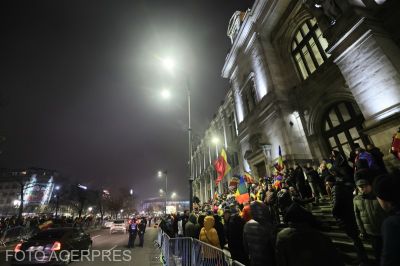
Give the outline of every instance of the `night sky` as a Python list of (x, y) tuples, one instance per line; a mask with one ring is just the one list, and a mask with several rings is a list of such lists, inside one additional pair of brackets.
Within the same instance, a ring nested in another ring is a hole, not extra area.
[[(177, 73), (172, 75), (160, 67), (159, 57), (171, 56), (188, 73), (193, 100), (192, 113), (194, 134), (202, 135), (229, 87), (229, 82), (219, 76), (230, 45), (226, 32), (229, 20), (235, 10), (244, 10), (253, 3), (249, 0), (159, 0), (123, 0), (30, 1), (3, 2), (0, 13), (1, 30), (0, 121), (0, 135), (7, 139), (1, 144), (0, 167), (13, 168), (37, 167), (57, 170), (61, 175), (94, 188), (106, 188), (133, 187), (136, 195), (141, 199), (157, 195), (164, 183), (157, 179), (158, 169), (168, 169), (170, 191), (176, 191), (180, 198), (188, 197), (187, 166), (187, 110), (184, 86), (184, 75)], [(164, 87), (169, 87), (174, 95), (167, 101), (160, 98), (160, 90)]]

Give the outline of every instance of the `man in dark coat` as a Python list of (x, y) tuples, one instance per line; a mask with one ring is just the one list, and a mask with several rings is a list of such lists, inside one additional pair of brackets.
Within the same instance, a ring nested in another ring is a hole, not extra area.
[(229, 220), (227, 240), (228, 240), (228, 245), (229, 249), (232, 259), (240, 262), (245, 265), (249, 265), (249, 261), (247, 256), (244, 250), (243, 243), (243, 230), (245, 222), (244, 221), (239, 214), (237, 209), (235, 205), (231, 206), (231, 216)]
[(244, 227), (243, 237), (244, 247), (247, 252), (249, 256), (251, 266), (272, 266), (276, 265), (275, 263), (274, 244), (274, 228), (269, 211), (266, 205), (260, 202), (255, 201), (250, 206), (252, 215), (252, 219), (247, 222)]
[(339, 255), (332, 242), (329, 238), (318, 231), (315, 227), (315, 218), (306, 210), (294, 202), (286, 211), (285, 219), (288, 223), (289, 227), (284, 229), (278, 233), (276, 245), (277, 259), (277, 266), (318, 266), (322, 265), (327, 266), (340, 266), (345, 264), (341, 260)]
[(197, 223), (197, 218), (195, 214), (190, 214), (189, 218), (185, 225), (185, 231), (184, 229), (185, 234), (185, 238), (186, 237), (198, 238), (198, 235), (196, 235), (199, 230), (200, 229), (196, 228), (200, 226)]
[(214, 214), (214, 218), (215, 222), (214, 227), (216, 229), (218, 236), (220, 244), (222, 250), (225, 245), (226, 244), (224, 232), (224, 227), (223, 225), (221, 216)]
[(307, 177), (307, 179), (311, 188), (312, 193), (314, 198), (315, 198), (315, 203), (318, 204), (319, 204), (319, 200), (322, 196), (321, 188), (320, 183), (321, 178), (319, 176), (318, 172), (316, 171), (316, 167), (311, 167), (311, 165), (309, 162), (305, 170)]
[(383, 209), (389, 213), (389, 217), (385, 219), (382, 226), (383, 248), (381, 258), (381, 266), (396, 266), (400, 265), (400, 254), (399, 250), (400, 244), (400, 198), (399, 194), (400, 180), (400, 176), (398, 172), (395, 174), (378, 177), (378, 178), (375, 184), (375, 192), (379, 203)]
[(333, 206), (332, 213), (339, 225), (352, 240), (354, 244), (358, 258), (361, 262), (367, 264), (368, 262), (368, 258), (365, 249), (361, 240), (359, 237), (359, 233), (356, 222), (353, 204), (353, 194), (354, 188), (353, 183), (345, 181), (335, 170), (333, 167), (331, 170), (336, 177), (336, 181), (333, 187), (332, 192), (332, 204)]
[(134, 248), (134, 243), (138, 232), (137, 223), (136, 225), (136, 220), (137, 219), (133, 218), (130, 223), (129, 225), (129, 229), (128, 231), (129, 233), (128, 248)]
[(310, 192), (307, 186), (305, 179), (304, 173), (300, 165), (296, 163), (296, 167), (294, 171), (294, 178), (296, 182), (296, 188), (297, 190), (300, 194), (303, 199), (308, 198), (311, 196), (309, 192)]
[(147, 219), (141, 219), (140, 223), (138, 225), (138, 230), (139, 242), (139, 246), (142, 247), (143, 247), (144, 243), (144, 236), (146, 228), (147, 221), (145, 220)]

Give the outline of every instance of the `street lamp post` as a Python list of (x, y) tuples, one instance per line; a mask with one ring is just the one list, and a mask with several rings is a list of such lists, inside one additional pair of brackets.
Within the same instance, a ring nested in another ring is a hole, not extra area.
[[(192, 138), (191, 117), (191, 95), (188, 76), (184, 70), (180, 69), (180, 70), (183, 74), (185, 76), (185, 80), (186, 84), (185, 85), (187, 94), (188, 114), (188, 150), (189, 162), (188, 160), (189, 175), (188, 179), (189, 183), (189, 204), (190, 212), (192, 212), (193, 208), (193, 189), (192, 182), (193, 184), (192, 169)], [(162, 60), (162, 62), (165, 68), (170, 71), (175, 67), (174, 61), (170, 58), (166, 58)], [(166, 95), (165, 91), (164, 91), (163, 95)]]
[(134, 206), (133, 208), (134, 202), (133, 190), (131, 187), (130, 191), (131, 199), (132, 203), (131, 201), (132, 207), (131, 205), (132, 211), (133, 213)]
[(167, 174), (167, 170), (163, 171), (158, 171), (158, 177), (162, 178), (164, 174), (165, 178), (165, 216), (167, 213), (167, 195), (168, 189), (167, 191), (168, 187), (167, 176), (168, 176)]
[(55, 188), (56, 192), (56, 210), (55, 215), (56, 219), (58, 217), (59, 201), (59, 194), (60, 186), (56, 186)]

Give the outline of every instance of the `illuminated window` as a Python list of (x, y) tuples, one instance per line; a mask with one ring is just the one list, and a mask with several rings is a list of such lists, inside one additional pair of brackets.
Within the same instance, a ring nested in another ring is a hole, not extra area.
[(359, 110), (358, 106), (356, 104), (348, 102), (340, 102), (332, 107), (324, 116), (323, 125), (323, 134), (330, 150), (337, 150), (348, 157), (351, 151), (355, 149), (355, 143), (358, 143), (363, 149), (370, 143), (367, 137), (361, 133), (363, 128), (362, 125), (364, 118)]
[(245, 114), (247, 114), (251, 112), (256, 106), (258, 102), (258, 98), (254, 81), (254, 77), (251, 77), (246, 83), (244, 88), (242, 92), (242, 97), (245, 109)]
[(302, 26), (300, 26), (294, 37), (292, 44), (292, 55), (296, 63), (297, 68), (303, 79), (305, 80), (323, 64), (327, 59), (331, 55), (326, 54), (325, 50), (328, 46), (328, 42), (326, 40), (322, 35), (322, 32), (319, 28), (315, 18), (306, 21)]

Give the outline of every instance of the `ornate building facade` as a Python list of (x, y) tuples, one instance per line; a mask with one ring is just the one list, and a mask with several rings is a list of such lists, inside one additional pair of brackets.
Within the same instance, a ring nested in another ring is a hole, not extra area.
[[(392, 0), (256, 0), (251, 9), (244, 12), (235, 12), (229, 23), (228, 32), (232, 45), (222, 70), (222, 76), (230, 81), (231, 87), (225, 104), (230, 111), (219, 108), (217, 117), (208, 132), (220, 132), (222, 119), (226, 114), (233, 113), (236, 135), (231, 149), (239, 154), (236, 173), (248, 171), (259, 178), (270, 174), (272, 164), (277, 160), (279, 145), (288, 164), (295, 162), (318, 161), (329, 156), (330, 151), (335, 149), (348, 156), (358, 143), (362, 148), (372, 144), (384, 151), (387, 167), (393, 166), (396, 162), (388, 152), (392, 139), (400, 124), (400, 30), (399, 26), (400, 1)], [(214, 177), (211, 169), (204, 164), (199, 173), (195, 172), (196, 182), (195, 195), (205, 194), (200, 199), (207, 200), (213, 193), (213, 189), (201, 184)], [(203, 171), (209, 171), (208, 176), (204, 178)]]

